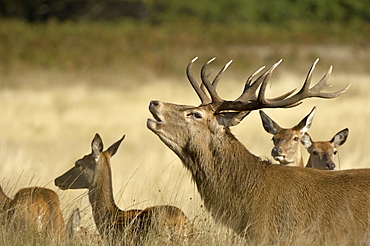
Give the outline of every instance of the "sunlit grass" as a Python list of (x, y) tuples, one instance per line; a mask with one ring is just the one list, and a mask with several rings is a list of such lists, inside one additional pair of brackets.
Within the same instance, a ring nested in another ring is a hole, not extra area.
[[(316, 105), (317, 111), (309, 132), (314, 140), (330, 140), (335, 133), (347, 127), (351, 130), (347, 142), (339, 148), (338, 167), (342, 169), (370, 167), (370, 160), (366, 157), (370, 146), (367, 128), (370, 117), (369, 77), (368, 66), (370, 58), (366, 41), (370, 32), (362, 31), (369, 27), (354, 27), (343, 32), (340, 26), (312, 26), (303, 23), (283, 28), (259, 25), (251, 26), (208, 26), (193, 20), (187, 20), (179, 29), (177, 25), (153, 26), (143, 23), (126, 22), (118, 23), (62, 23), (50, 22), (44, 25), (1, 20), (0, 25), (0, 103), (1, 107), (0, 172), (0, 183), (10, 198), (20, 188), (34, 185), (48, 187), (58, 192), (65, 220), (74, 208), (80, 207), (83, 226), (96, 233), (86, 192), (78, 190), (60, 191), (54, 186), (53, 180), (71, 167), (75, 161), (91, 151), (90, 143), (97, 131), (102, 137), (106, 147), (126, 133), (126, 138), (112, 160), (113, 188), (116, 202), (121, 209), (143, 208), (154, 205), (169, 204), (181, 208), (198, 229), (194, 243), (206, 245), (245, 245), (245, 242), (228, 229), (215, 223), (202, 206), (202, 202), (189, 174), (182, 165), (177, 156), (146, 128), (146, 119), (151, 116), (148, 110), (149, 101), (154, 99), (181, 104), (198, 105), (199, 100), (187, 81), (184, 70), (188, 62), (195, 56), (201, 57), (194, 67), (195, 76), (205, 61), (216, 55), (218, 59), (211, 65), (215, 72), (230, 59), (235, 59), (219, 84), (220, 95), (228, 99), (236, 98), (242, 91), (243, 83), (250, 74), (263, 65), (269, 66), (281, 58), (285, 60), (276, 71), (268, 91), (268, 96), (275, 96), (301, 85), (311, 64), (317, 57), (321, 58), (313, 77), (313, 81), (318, 81), (331, 64), (335, 66), (329, 82), (336, 91), (352, 82), (350, 90), (340, 97), (332, 100), (309, 99), (296, 108), (267, 110), (265, 111), (283, 127), (291, 127), (299, 122)], [(253, 112), (231, 131), (253, 154), (269, 159), (272, 146), (271, 135), (264, 131), (258, 112)], [(305, 162), (308, 155), (302, 146)]]
[[(214, 242), (229, 242), (234, 239), (234, 234), (225, 228), (214, 223), (202, 206), (202, 202), (188, 172), (183, 167), (178, 158), (152, 133), (146, 127), (146, 119), (151, 116), (147, 108), (150, 100), (157, 99), (164, 101), (194, 105), (199, 104), (198, 99), (185, 78), (154, 78), (149, 82), (141, 84), (134, 80), (127, 81), (120, 75), (110, 75), (106, 78), (112, 80), (109, 88), (98, 82), (96, 86), (90, 86), (83, 81), (94, 78), (80, 75), (73, 85), (69, 84), (56, 87), (48, 86), (46, 81), (52, 77), (60, 81), (69, 79), (72, 75), (68, 73), (51, 72), (47, 74), (11, 74), (10, 79), (25, 79), (30, 86), (23, 88), (4, 88), (0, 90), (0, 104), (3, 105), (0, 126), (2, 137), (0, 141), (1, 183), (6, 193), (10, 195), (20, 188), (32, 185), (45, 186), (59, 192), (65, 218), (76, 206), (82, 210), (83, 225), (95, 231), (86, 192), (82, 191), (58, 191), (52, 180), (73, 166), (74, 161), (91, 152), (90, 143), (95, 133), (99, 131), (107, 147), (126, 133), (126, 138), (117, 154), (112, 158), (113, 186), (116, 202), (121, 209), (143, 208), (154, 205), (167, 204), (178, 206), (195, 224), (199, 231), (199, 239)], [(292, 109), (266, 110), (271, 117), (284, 127), (290, 127), (296, 124), (316, 105), (317, 110), (310, 133), (314, 140), (330, 140), (333, 134), (346, 127), (350, 129), (348, 141), (339, 148), (340, 169), (370, 167), (370, 162), (367, 157), (370, 140), (365, 133), (367, 124), (370, 119), (370, 103), (367, 92), (369, 77), (365, 75), (334, 73), (328, 81), (333, 85), (333, 90), (342, 88), (349, 82), (353, 83), (352, 87), (347, 93), (336, 99), (331, 100), (317, 99), (308, 99), (302, 105)], [(271, 136), (263, 130), (258, 113), (253, 111), (243, 122), (232, 130), (240, 141), (253, 153), (267, 159), (272, 147)], [(268, 95), (275, 95), (301, 85), (306, 74), (288, 73), (277, 69)], [(221, 97), (234, 98), (240, 94), (244, 78), (232, 76), (233, 67), (226, 72), (219, 86)], [(326, 68), (319, 66), (312, 79), (317, 82), (323, 74)], [(43, 85), (33, 89), (31, 85), (39, 82)], [(306, 162), (308, 154), (301, 148)], [(250, 69), (246, 69), (246, 73), (251, 73)], [(131, 87), (125, 88), (131, 82)]]

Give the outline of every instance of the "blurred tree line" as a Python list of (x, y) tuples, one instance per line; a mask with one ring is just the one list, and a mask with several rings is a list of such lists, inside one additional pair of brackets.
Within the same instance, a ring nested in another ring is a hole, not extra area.
[(311, 21), (320, 23), (325, 22), (370, 22), (370, 0), (187, 0), (183, 1), (175, 0), (0, 0), (0, 17), (5, 18), (17, 18), (24, 19), (30, 22), (40, 22), (55, 19), (60, 21), (67, 20), (114, 20), (128, 18), (138, 19), (155, 24), (167, 21), (174, 21), (179, 18), (184, 18), (192, 17), (200, 19), (205, 22), (257, 22), (274, 23), (278, 24), (283, 22), (300, 20), (301, 21)]

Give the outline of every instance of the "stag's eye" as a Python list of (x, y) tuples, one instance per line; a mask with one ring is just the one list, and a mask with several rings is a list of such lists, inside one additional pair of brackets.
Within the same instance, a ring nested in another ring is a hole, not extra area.
[(185, 116), (188, 117), (194, 117), (198, 119), (201, 119), (202, 117), (202, 115), (198, 112), (193, 112), (189, 113)]
[(298, 138), (297, 136), (292, 139), (295, 141), (299, 141), (299, 136)]
[(318, 155), (318, 152), (317, 151), (313, 151), (312, 154), (314, 155)]
[(337, 154), (337, 150), (335, 150), (334, 153), (335, 156)]
[(202, 117), (202, 115), (200, 113), (196, 112), (194, 114), (195, 119), (196, 118), (201, 119)]

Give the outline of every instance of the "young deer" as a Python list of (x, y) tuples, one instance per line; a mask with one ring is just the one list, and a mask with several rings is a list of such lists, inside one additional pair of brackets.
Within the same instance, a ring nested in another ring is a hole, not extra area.
[(329, 141), (313, 141), (309, 135), (309, 134), (305, 133), (301, 140), (302, 143), (306, 148), (310, 155), (308, 162), (306, 167), (308, 167), (325, 170), (334, 170), (336, 166), (334, 159), (337, 153), (337, 148), (346, 142), (349, 132), (348, 127), (335, 134), (333, 138)]
[(187, 66), (187, 74), (191, 84), (201, 100), (201, 104), (197, 106), (181, 105), (156, 101), (150, 101), (149, 109), (154, 118), (147, 120), (147, 127), (158, 136), (163, 143), (176, 153), (190, 173), (204, 202), (205, 207), (216, 220), (233, 229), (248, 240), (251, 245), (265, 244), (269, 245), (288, 244), (337, 245), (344, 239), (350, 244), (367, 242), (370, 228), (370, 169), (356, 169), (331, 172), (309, 168), (302, 168), (280, 165), (274, 165), (250, 153), (230, 131), (230, 127), (237, 125), (250, 111), (266, 108), (284, 108), (297, 106), (302, 100), (311, 97), (334, 98), (344, 93), (349, 86), (337, 92), (329, 93), (321, 92), (328, 87), (326, 83), (332, 69), (317, 84), (310, 88), (311, 76), (317, 61), (312, 66), (303, 86), (299, 92), (291, 91), (277, 98), (267, 99), (265, 93), (271, 74), (280, 62), (274, 65), (253, 82), (256, 72), (247, 81), (242, 95), (234, 101), (223, 100), (216, 91), (216, 85), (227, 66), (218, 73), (212, 83), (206, 68), (210, 62), (206, 63), (201, 70), (201, 77), (207, 91), (203, 90), (195, 80), (191, 72), (194, 60)]
[(143, 210), (136, 209), (125, 211), (120, 210), (116, 205), (113, 197), (110, 160), (117, 150), (125, 136), (109, 147), (107, 150), (103, 151), (103, 141), (97, 133), (91, 143), (92, 152), (75, 162), (75, 166), (59, 177), (55, 179), (55, 185), (63, 190), (70, 189), (88, 189), (88, 196), (91, 205), (95, 223), (101, 236), (111, 242), (118, 240), (124, 240), (128, 243), (138, 243), (151, 233), (166, 233), (166, 240), (174, 241), (175, 240), (185, 240), (192, 232), (192, 224), (182, 211), (178, 208), (173, 206), (165, 205), (149, 207)]
[(65, 235), (65, 229), (64, 220), (60, 208), (59, 199), (56, 193), (50, 189), (39, 187), (29, 187), (20, 189), (15, 195), (13, 199), (8, 198), (0, 186), (0, 210), (4, 217), (5, 221), (4, 221), (8, 228), (17, 232), (19, 231), (34, 234), (59, 240)]
[(297, 166), (304, 167), (303, 159), (301, 153), (300, 148), (300, 144), (302, 137), (307, 131), (311, 126), (314, 115), (316, 108), (314, 107), (308, 115), (304, 118), (295, 126), (291, 128), (282, 128), (265, 113), (261, 110), (259, 111), (262, 121), (264, 129), (270, 134), (274, 135), (272, 139), (274, 144), (271, 154), (275, 160), (279, 161), (280, 164), (285, 165)]

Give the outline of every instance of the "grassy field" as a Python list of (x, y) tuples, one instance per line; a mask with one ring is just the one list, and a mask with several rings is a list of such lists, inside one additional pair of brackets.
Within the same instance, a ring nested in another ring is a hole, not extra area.
[[(180, 207), (196, 225), (204, 244), (223, 245), (230, 244), (234, 238), (233, 233), (221, 226), (215, 224), (202, 206), (202, 202), (188, 172), (183, 167), (178, 158), (151, 132), (146, 128), (146, 119), (151, 116), (148, 110), (150, 100), (157, 99), (163, 101), (183, 104), (198, 105), (199, 100), (187, 81), (184, 71), (187, 64), (194, 56), (200, 56), (199, 64), (194, 64), (194, 74), (198, 73), (200, 66), (210, 58), (214, 47), (202, 51), (201, 45), (191, 49), (173, 45), (171, 49), (159, 52), (151, 47), (145, 57), (143, 51), (138, 51), (144, 63), (137, 62), (134, 53), (123, 57), (121, 52), (104, 57), (107, 48), (102, 51), (96, 50), (91, 39), (80, 39), (81, 43), (75, 52), (61, 49), (69, 47), (61, 44), (53, 49), (49, 46), (68, 41), (61, 37), (66, 33), (80, 33), (88, 29), (84, 24), (68, 31), (68, 25), (49, 24), (47, 36), (59, 37), (52, 43), (45, 42), (38, 48), (32, 47), (19, 47), (19, 54), (2, 54), (3, 64), (0, 77), (1, 132), (0, 147), (0, 183), (6, 193), (12, 196), (19, 188), (36, 185), (51, 188), (59, 194), (64, 215), (68, 216), (75, 207), (82, 209), (83, 225), (95, 230), (90, 207), (85, 191), (59, 191), (52, 181), (74, 165), (74, 161), (89, 153), (91, 140), (98, 131), (107, 147), (126, 133), (126, 138), (112, 161), (113, 185), (116, 202), (121, 209), (143, 208), (159, 204), (170, 204)], [(331, 64), (335, 66), (329, 81), (337, 91), (352, 82), (350, 90), (339, 98), (331, 100), (309, 99), (297, 108), (269, 110), (265, 111), (283, 127), (290, 127), (298, 123), (316, 105), (317, 110), (310, 133), (314, 140), (330, 140), (335, 133), (347, 127), (351, 130), (347, 142), (339, 148), (339, 169), (370, 167), (370, 161), (367, 157), (370, 141), (367, 126), (370, 119), (370, 76), (368, 69), (370, 54), (367, 47), (346, 40), (342, 42), (313, 42), (299, 44), (278, 40), (269, 44), (266, 40), (262, 46), (252, 39), (247, 45), (226, 47), (224, 56), (220, 50), (214, 52), (218, 57), (214, 65), (214, 72), (230, 59), (235, 60), (220, 82), (219, 91), (223, 98), (236, 98), (242, 91), (243, 83), (252, 72), (263, 65), (270, 66), (288, 51), (287, 60), (282, 63), (274, 75), (268, 94), (274, 96), (293, 88), (300, 87), (314, 58), (321, 57), (312, 81), (318, 81)], [(232, 130), (239, 140), (253, 153), (264, 158), (270, 158), (270, 151), (272, 147), (271, 136), (264, 131), (258, 112), (252, 112), (244, 121)], [(40, 27), (23, 28), (21, 23), (12, 24), (15, 28), (8, 36), (20, 34), (27, 29), (28, 36), (40, 42)], [(2, 52), (16, 50), (15, 44), (5, 47), (3, 42)], [(20, 55), (32, 53), (36, 56), (29, 61)], [(113, 49), (115, 42), (99, 45)], [(106, 59), (109, 65), (103, 66), (104, 60), (95, 62), (94, 58)], [(60, 56), (65, 53), (67, 57), (64, 65)], [(255, 61), (243, 59), (252, 54)], [(133, 47), (140, 44), (133, 42), (126, 45)], [(112, 39), (119, 38), (113, 29)], [(188, 42), (189, 36), (184, 35), (184, 44)], [(10, 29), (2, 22), (3, 35), (6, 28)], [(305, 162), (308, 156), (302, 146)], [(53, 56), (57, 63), (52, 66)], [(34, 61), (39, 55), (40, 63)], [(158, 66), (153, 64), (162, 59)], [(76, 62), (78, 55), (82, 62)]]

